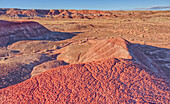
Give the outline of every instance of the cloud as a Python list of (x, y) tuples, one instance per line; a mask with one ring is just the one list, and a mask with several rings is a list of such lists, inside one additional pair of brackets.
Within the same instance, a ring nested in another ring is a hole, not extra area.
[(160, 9), (170, 9), (170, 6), (151, 6), (153, 7), (143, 8), (134, 8), (137, 9), (153, 9), (151, 10), (155, 9), (153, 10)]
[(149, 8), (147, 9), (170, 9), (170, 6), (154, 6)]

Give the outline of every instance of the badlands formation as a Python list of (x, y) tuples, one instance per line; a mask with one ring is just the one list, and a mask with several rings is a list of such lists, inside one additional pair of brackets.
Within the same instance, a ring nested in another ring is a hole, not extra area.
[[(41, 104), (74, 103), (111, 104), (117, 104), (121, 103), (126, 104), (170, 104), (170, 48), (170, 27), (170, 16), (169, 11), (106, 11), (84, 10), (35, 10), (7, 9), (3, 8), (0, 11), (0, 69), (0, 104)], [(81, 15), (81, 19), (77, 17)]]
[(92, 19), (98, 17), (131, 17), (144, 15), (148, 15), (157, 13), (157, 10), (156, 12), (154, 11), (137, 12), (133, 11), (129, 12), (131, 11), (125, 12), (127, 11), (109, 11), (93, 10), (74, 10), (58, 9), (45, 10), (41, 9), (26, 9), (10, 8), (0, 8), (0, 15), (5, 16), (16, 18), (42, 18), (40, 17), (49, 18), (75, 18), (88, 19)]

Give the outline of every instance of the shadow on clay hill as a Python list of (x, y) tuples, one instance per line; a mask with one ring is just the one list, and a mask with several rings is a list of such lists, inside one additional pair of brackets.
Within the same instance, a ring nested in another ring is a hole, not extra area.
[(139, 48), (137, 49), (139, 49), (144, 52), (144, 54), (148, 56), (150, 58), (157, 64), (158, 64), (163, 71), (168, 75), (166, 76), (170, 76), (170, 49), (157, 47), (148, 45), (134, 44), (135, 45)]

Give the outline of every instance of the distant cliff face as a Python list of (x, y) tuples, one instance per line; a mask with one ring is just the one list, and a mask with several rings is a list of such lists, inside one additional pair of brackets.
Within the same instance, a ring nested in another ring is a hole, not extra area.
[(43, 35), (49, 33), (50, 31), (48, 29), (36, 22), (30, 22), (32, 21), (26, 22), (12, 22), (4, 21), (0, 20), (0, 46), (5, 46), (12, 43), (16, 41), (27, 39), (39, 39), (43, 38)]

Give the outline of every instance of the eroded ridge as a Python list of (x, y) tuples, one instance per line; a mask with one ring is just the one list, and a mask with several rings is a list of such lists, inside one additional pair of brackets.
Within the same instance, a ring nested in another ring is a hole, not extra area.
[(161, 103), (168, 104), (170, 99), (169, 80), (164, 79), (159, 75), (153, 72), (138, 64), (133, 63), (132, 61), (120, 59), (107, 59), (109, 60), (96, 61), (83, 64), (78, 64), (63, 66), (53, 69), (47, 71), (41, 74), (16, 85), (5, 88), (0, 90), (0, 102), (3, 104), (23, 103), (27, 104), (34, 103), (44, 103), (48, 104), (57, 103), (116, 103), (129, 103), (133, 104), (140, 103)]

